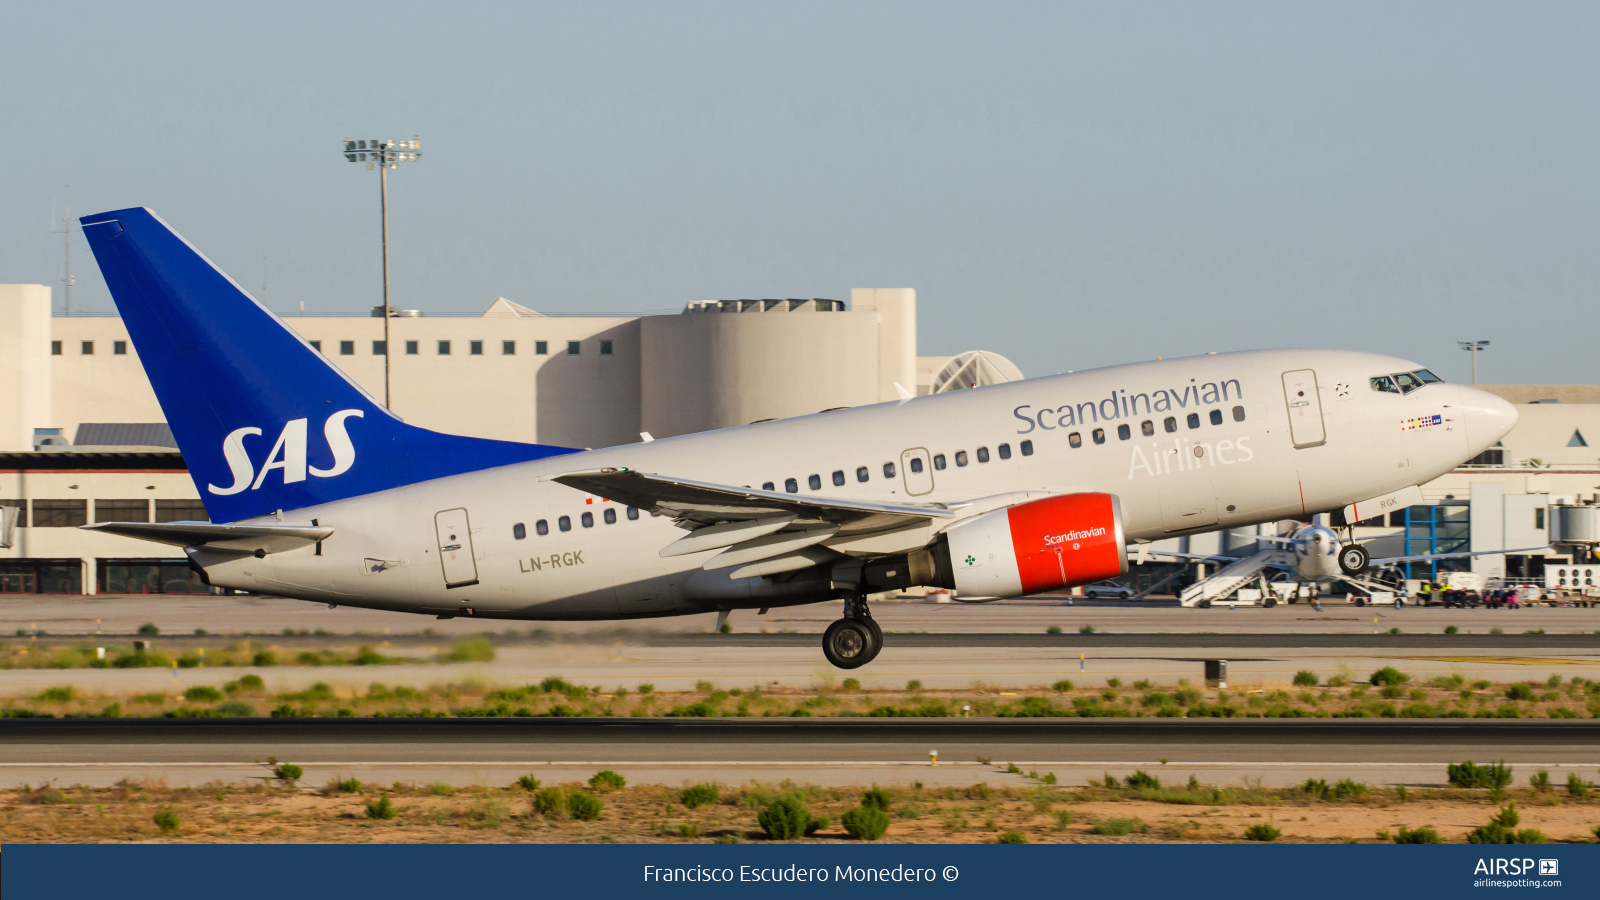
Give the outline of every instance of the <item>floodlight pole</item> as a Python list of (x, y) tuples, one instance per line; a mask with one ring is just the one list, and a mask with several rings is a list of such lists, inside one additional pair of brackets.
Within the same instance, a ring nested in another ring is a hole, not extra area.
[[(387, 244), (387, 175), (388, 165), (380, 165), (380, 195), (382, 258), (383, 300), (383, 319), (385, 407), (392, 410), (391, 395), (391, 362), (390, 319), (392, 315), (389, 290), (389, 260)], [(1474, 383), (1476, 383), (1476, 375), (1474, 370)]]
[(387, 243), (387, 170), (398, 166), (398, 162), (420, 160), (420, 140), (415, 137), (409, 141), (344, 139), (343, 153), (348, 162), (366, 162), (369, 170), (375, 167), (380, 171), (380, 200), (383, 292), (384, 397), (385, 408), (392, 408), (391, 364), (392, 358), (390, 319), (393, 315), (389, 286), (389, 257)]
[(1488, 340), (1481, 340), (1477, 341), (1457, 341), (1460, 348), (1471, 352), (1472, 370), (1472, 383), (1475, 387), (1478, 383), (1478, 375), (1477, 354), (1480, 349), (1487, 348), (1492, 343)]

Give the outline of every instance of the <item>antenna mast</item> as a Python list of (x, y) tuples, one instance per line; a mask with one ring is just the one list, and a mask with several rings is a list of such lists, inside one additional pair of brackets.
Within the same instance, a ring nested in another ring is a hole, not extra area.
[(63, 235), (64, 242), (63, 285), (63, 315), (70, 315), (70, 290), (74, 283), (70, 262), (70, 236), (73, 230), (70, 215), (70, 185), (66, 185), (67, 201), (62, 220), (64, 227), (60, 230), (52, 229), (52, 233), (59, 233)]

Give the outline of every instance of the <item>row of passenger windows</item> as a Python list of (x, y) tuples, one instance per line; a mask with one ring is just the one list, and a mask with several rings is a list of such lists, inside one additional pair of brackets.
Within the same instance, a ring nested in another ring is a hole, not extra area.
[[(897, 468), (895, 462), (884, 462), (882, 466), (882, 478), (891, 480), (897, 478)], [(867, 466), (860, 466), (854, 472), (857, 483), (868, 483), (871, 477), (871, 469)], [(1010, 443), (1002, 443), (995, 448), (999, 459), (1011, 459), (1013, 451)], [(846, 471), (841, 469), (830, 474), (833, 486), (844, 486), (847, 482)], [(813, 491), (822, 490), (822, 475), (813, 474), (807, 477), (807, 487)], [(934, 469), (943, 470), (947, 468), (947, 459), (944, 453), (932, 455), (931, 460)], [(980, 447), (974, 452), (978, 463), (988, 463), (991, 459), (989, 447)], [(907, 464), (912, 473), (924, 472), (924, 463), (920, 457), (913, 457)], [(966, 467), (970, 460), (966, 450), (955, 452), (954, 459), (957, 467)], [(799, 484), (797, 478), (789, 478), (784, 481), (784, 491), (791, 493), (799, 493)], [(1020, 443), (1019, 448), (1023, 456), (1031, 456), (1034, 450), (1032, 440), (1025, 440)], [(768, 491), (776, 491), (775, 482), (765, 482), (760, 489)]]
[[(617, 510), (613, 507), (606, 507), (601, 514), (606, 525), (615, 524), (618, 520)], [(579, 518), (582, 528), (592, 528), (595, 524), (595, 517), (593, 511), (584, 511)], [(570, 532), (573, 526), (571, 516), (562, 515), (557, 520), (557, 528), (562, 532)], [(518, 540), (524, 539), (528, 536), (525, 523), (516, 523), (513, 527), (513, 537)], [(535, 523), (535, 531), (540, 536), (548, 535), (550, 531), (548, 520), (542, 519)], [(636, 520), (640, 519), (640, 512), (636, 507), (626, 507), (625, 515), (628, 520)]]
[[(469, 355), (485, 355), (485, 340), (467, 341)], [(452, 355), (453, 343), (449, 340), (438, 340), (436, 344), (436, 355)], [(598, 355), (607, 356), (614, 355), (614, 342), (610, 340), (599, 340)], [(339, 341), (339, 355), (355, 355), (356, 341)], [(565, 354), (575, 356), (582, 354), (582, 341), (567, 341)], [(502, 355), (517, 355), (517, 341), (500, 341)], [(533, 355), (549, 355), (549, 341), (533, 341)], [(405, 355), (420, 355), (420, 341), (404, 341)], [(386, 354), (386, 341), (373, 340), (371, 354), (380, 356)], [(322, 340), (310, 340), (309, 344), (320, 352), (322, 348)], [(92, 353), (92, 342), (85, 342), (85, 353)], [(54, 352), (59, 356), (59, 342), (55, 342)], [(125, 342), (117, 342), (121, 348)], [(126, 352), (122, 348), (117, 353)]]
[[(1157, 435), (1154, 420), (1144, 420), (1139, 426), (1141, 435), (1148, 437)], [(1186, 415), (1185, 423), (1189, 429), (1198, 429), (1202, 425), (1201, 415), (1197, 412)], [(1163, 428), (1166, 433), (1176, 433), (1179, 429), (1177, 417), (1169, 416), (1162, 421)], [(1211, 425), (1220, 425), (1224, 424), (1224, 412), (1220, 409), (1212, 409), (1208, 416)], [(1117, 425), (1117, 435), (1119, 440), (1129, 440), (1132, 436), (1132, 429), (1130, 424)], [(1106, 442), (1106, 429), (1096, 428), (1090, 433), (1094, 444), (1102, 444)], [(1244, 406), (1233, 406), (1232, 417), (1235, 422), (1245, 422), (1246, 414)], [(1073, 432), (1068, 435), (1069, 446), (1079, 448), (1084, 443), (1080, 432)]]
[[(80, 341), (80, 355), (95, 355), (95, 340)], [(127, 355), (127, 341), (123, 340), (112, 341), (112, 351), (114, 355)], [(60, 356), (64, 354), (63, 341), (53, 340), (51, 344), (51, 355)]]

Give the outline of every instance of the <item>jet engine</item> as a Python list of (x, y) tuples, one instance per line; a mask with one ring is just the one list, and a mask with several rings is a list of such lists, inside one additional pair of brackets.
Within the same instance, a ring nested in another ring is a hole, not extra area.
[(983, 514), (948, 528), (934, 551), (941, 582), (964, 599), (1014, 597), (1094, 582), (1126, 574), (1128, 566), (1120, 501), (1114, 494), (1080, 493), (1050, 497)]

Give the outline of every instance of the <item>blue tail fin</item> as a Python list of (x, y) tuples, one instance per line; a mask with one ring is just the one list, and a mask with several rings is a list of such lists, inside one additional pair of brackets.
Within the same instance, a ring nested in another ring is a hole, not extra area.
[(80, 222), (213, 522), (228, 522), (333, 501), (454, 474), (573, 452), (565, 448), (445, 435), (405, 424), (334, 368), (318, 353), (146, 208), (133, 208), (87, 216)]

